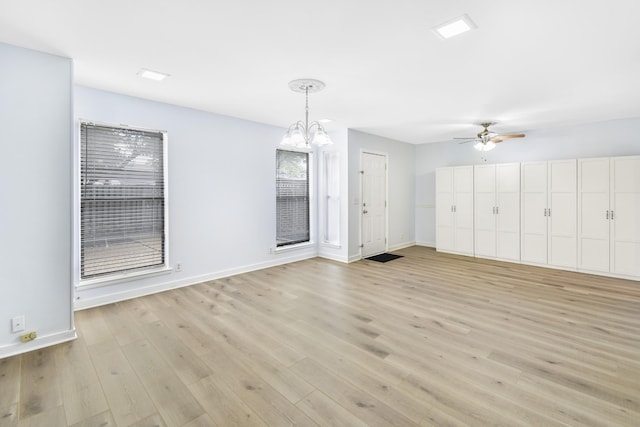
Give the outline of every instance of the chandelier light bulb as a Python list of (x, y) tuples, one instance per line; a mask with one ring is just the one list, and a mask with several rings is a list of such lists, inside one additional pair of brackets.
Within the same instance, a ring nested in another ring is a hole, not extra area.
[(325, 130), (322, 127), (318, 126), (318, 128), (315, 133), (313, 138), (312, 143), (313, 144), (320, 146), (328, 145), (332, 144), (332, 142)]

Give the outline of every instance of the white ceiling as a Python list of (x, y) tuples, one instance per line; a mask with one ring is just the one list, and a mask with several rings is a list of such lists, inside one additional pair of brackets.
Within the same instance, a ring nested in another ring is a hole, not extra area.
[[(304, 0), (0, 0), (0, 41), (75, 59), (75, 81), (79, 84), (284, 127), (304, 116), (304, 96), (290, 91), (286, 83), (295, 78), (318, 78), (327, 84), (325, 91), (310, 96), (311, 119), (332, 118), (329, 129), (351, 128), (411, 143), (437, 142), (474, 134), (481, 129), (471, 124), (487, 120), (499, 122), (492, 130), (504, 133), (640, 115), (640, 0), (449, 0), (325, 0), (321, 2)], [(430, 28), (465, 13), (477, 24), (478, 29), (449, 40), (440, 40)], [(141, 79), (136, 73), (142, 66), (172, 75), (162, 83)]]

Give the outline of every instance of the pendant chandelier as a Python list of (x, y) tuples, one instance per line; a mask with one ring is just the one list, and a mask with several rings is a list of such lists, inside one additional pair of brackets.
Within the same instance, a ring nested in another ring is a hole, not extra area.
[(299, 120), (290, 126), (282, 139), (281, 144), (283, 146), (303, 148), (309, 148), (311, 144), (321, 146), (333, 144), (328, 134), (321, 124), (317, 121), (309, 122), (309, 112), (308, 99), (309, 93), (314, 93), (323, 90), (325, 86), (324, 82), (314, 79), (297, 79), (289, 82), (288, 87), (295, 92), (304, 93), (306, 98), (305, 111), (305, 118), (304, 122)]

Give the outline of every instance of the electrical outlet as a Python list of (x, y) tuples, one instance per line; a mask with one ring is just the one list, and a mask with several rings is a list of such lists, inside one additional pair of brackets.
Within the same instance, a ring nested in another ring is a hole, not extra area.
[(175, 271), (177, 272), (181, 272), (182, 270), (182, 264), (180, 263), (176, 263), (175, 266)]
[(24, 342), (28, 342), (36, 339), (37, 335), (35, 331), (32, 331), (21, 336), (21, 341)]
[(13, 318), (12, 319), (12, 333), (15, 333), (20, 332), (25, 330), (25, 317), (24, 315), (20, 315)]

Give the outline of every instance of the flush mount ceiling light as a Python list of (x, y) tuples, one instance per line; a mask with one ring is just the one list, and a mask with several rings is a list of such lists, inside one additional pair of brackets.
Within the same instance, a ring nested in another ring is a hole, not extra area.
[(477, 28), (474, 22), (470, 19), (468, 15), (464, 14), (462, 16), (455, 18), (433, 28), (433, 30), (440, 38), (444, 39), (448, 39), (463, 33), (471, 30)]
[(289, 127), (281, 142), (281, 146), (300, 147), (298, 148), (308, 147), (312, 144), (320, 146), (333, 144), (329, 136), (319, 121), (314, 121), (309, 124), (309, 118), (308, 95), (323, 90), (325, 86), (324, 82), (314, 79), (296, 79), (288, 83), (290, 89), (295, 92), (305, 93), (306, 102), (305, 107), (305, 122), (297, 121)]
[(156, 81), (161, 81), (170, 76), (169, 74), (168, 74), (143, 68), (141, 70), (137, 72), (137, 75), (144, 78)]

